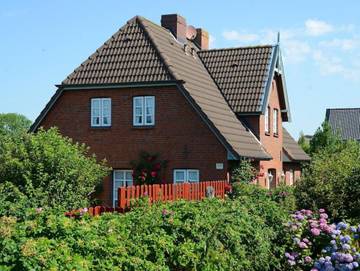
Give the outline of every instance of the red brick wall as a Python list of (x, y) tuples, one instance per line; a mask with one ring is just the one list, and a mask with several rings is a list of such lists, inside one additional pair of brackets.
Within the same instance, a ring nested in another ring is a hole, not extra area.
[[(258, 162), (258, 166), (260, 173), (264, 176), (259, 178), (259, 184), (264, 187), (267, 187), (266, 176), (269, 169), (276, 169), (276, 183), (279, 183), (283, 169), (282, 164), (281, 156), (283, 140), (282, 129), (282, 120), (280, 112), (280, 104), (278, 90), (277, 85), (275, 80), (272, 81), (272, 87), (270, 92), (269, 103), (270, 108), (269, 112), (270, 120), (269, 124), (270, 128), (270, 134), (265, 134), (265, 115), (255, 116), (249, 116), (243, 117), (255, 135), (256, 135), (263, 145), (268, 153), (274, 158), (268, 161), (262, 161)], [(278, 132), (277, 136), (274, 135), (273, 126), (273, 109), (278, 109)]]
[[(100, 159), (106, 158), (110, 166), (115, 169), (130, 169), (130, 161), (138, 159), (139, 152), (143, 150), (153, 153), (159, 153), (161, 158), (169, 161), (164, 177), (170, 183), (173, 179), (173, 169), (180, 168), (194, 168), (200, 170), (200, 180), (226, 179), (227, 169), (227, 153), (225, 149), (183, 96), (176, 87), (164, 87), (155, 89), (148, 88), (138, 89), (74, 90), (65, 91), (40, 125), (48, 128), (56, 125), (63, 135), (69, 136), (78, 142), (86, 143), (96, 155)], [(141, 95), (155, 95), (155, 128), (135, 128), (132, 124), (132, 97)], [(112, 101), (112, 128), (90, 128), (90, 99), (95, 97), (110, 97)], [(107, 204), (111, 204), (112, 188), (112, 178), (105, 178), (101, 197)], [(224, 170), (215, 170), (216, 163), (224, 163)]]

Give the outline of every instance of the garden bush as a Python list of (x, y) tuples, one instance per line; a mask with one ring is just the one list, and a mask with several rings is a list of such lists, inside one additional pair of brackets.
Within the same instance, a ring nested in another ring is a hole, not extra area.
[(0, 183), (3, 189), (12, 189), (9, 185), (10, 182), (19, 190), (11, 197), (7, 197), (6, 201), (11, 203), (16, 203), (20, 200), (16, 196), (22, 195), (29, 200), (27, 203), (28, 207), (62, 207), (68, 209), (73, 209), (90, 205), (89, 201), (97, 186), (108, 173), (108, 168), (102, 163), (98, 163), (95, 157), (89, 154), (88, 148), (81, 144), (75, 143), (70, 139), (60, 135), (57, 130), (53, 128), (47, 131), (41, 130), (34, 134), (22, 134), (18, 136), (11, 136), (3, 137), (0, 141)]
[(360, 222), (360, 184), (359, 174), (360, 170), (360, 143), (353, 141), (349, 141), (339, 144), (335, 144), (324, 148), (313, 155), (311, 163), (305, 171), (301, 180), (295, 184), (295, 194), (297, 201), (297, 205), (302, 209), (315, 209), (326, 208), (332, 218), (336, 220), (351, 219)]
[(356, 226), (351, 226), (343, 222), (336, 224), (330, 224), (326, 213), (324, 209), (320, 209), (317, 213), (307, 210), (296, 211), (287, 225), (288, 230), (292, 237), (292, 244), (289, 249), (285, 254), (288, 263), (287, 270), (336, 271), (341, 271), (360, 270), (359, 266), (360, 262), (360, 225)]
[[(214, 199), (195, 202), (178, 201), (171, 203), (139, 207), (125, 214), (106, 214), (96, 217), (85, 216), (80, 219), (67, 218), (61, 213), (53, 213), (46, 210), (34, 210), (25, 221), (17, 221), (15, 217), (6, 216), (0, 217), (0, 268), (10, 268), (17, 270), (177, 270), (284, 270), (278, 265), (280, 256), (275, 254), (273, 241), (277, 238), (274, 227), (285, 222), (279, 214), (279, 209), (274, 202), (263, 201), (257, 207), (255, 202), (244, 205), (243, 199), (223, 200)], [(270, 215), (278, 218), (268, 219)]]

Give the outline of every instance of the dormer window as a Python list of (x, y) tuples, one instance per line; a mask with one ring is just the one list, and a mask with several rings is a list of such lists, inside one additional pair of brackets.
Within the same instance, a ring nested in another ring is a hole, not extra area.
[(155, 97), (153, 96), (138, 96), (133, 98), (133, 125), (136, 126), (153, 126), (155, 123)]
[(94, 127), (110, 127), (111, 125), (111, 99), (109, 98), (95, 98), (91, 99), (91, 126)]

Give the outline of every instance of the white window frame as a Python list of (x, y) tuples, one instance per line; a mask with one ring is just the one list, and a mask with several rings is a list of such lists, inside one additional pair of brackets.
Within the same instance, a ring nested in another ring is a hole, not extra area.
[[(115, 187), (117, 187), (116, 184), (117, 182), (121, 182), (123, 184), (119, 186), (118, 187), (124, 187), (131, 186), (135, 183), (134, 182), (132, 174), (132, 170), (127, 169), (123, 170), (124, 169), (120, 169), (118, 170), (113, 170), (113, 207), (118, 207), (116, 206), (116, 202), (118, 199), (118, 188)], [(119, 172), (123, 173), (124, 178), (122, 179), (116, 179), (116, 173), (117, 173)], [(131, 179), (127, 179), (126, 177), (127, 173), (130, 173), (131, 177)], [(131, 182), (131, 185), (128, 185), (128, 182)]]
[(269, 116), (270, 112), (268, 111), (270, 111), (270, 107), (268, 106), (267, 105), (265, 112), (264, 120), (265, 128), (265, 133), (270, 133), (270, 123), (269, 119), (270, 120)]
[[(200, 173), (198, 169), (174, 169), (173, 174), (173, 181), (175, 184), (178, 183), (194, 183), (199, 182), (200, 178)], [(176, 173), (177, 173), (180, 172), (184, 173), (184, 180), (177, 180), (176, 177)], [(190, 173), (196, 173), (197, 175), (197, 180), (190, 180)]]
[[(136, 126), (151, 126), (155, 125), (155, 96), (136, 96), (134, 97), (133, 98), (133, 125)], [(152, 101), (153, 102), (153, 106), (149, 114), (147, 112), (147, 105), (148, 101)], [(136, 114), (136, 109), (140, 109), (138, 108), (142, 109), (140, 114)], [(152, 116), (151, 122), (147, 122), (147, 118), (148, 116)], [(136, 101), (140, 101), (141, 106), (136, 106)], [(137, 117), (141, 117), (141, 122), (137, 122)]]
[(275, 108), (273, 110), (273, 133), (276, 135), (278, 135), (278, 124), (279, 110)]
[[(112, 105), (111, 98), (92, 98), (91, 101), (91, 127), (109, 127), (111, 126), (112, 118)], [(99, 102), (99, 107), (98, 109), (99, 113), (100, 114), (96, 115), (94, 113), (95, 102)], [(109, 111), (107, 115), (104, 109), (105, 107), (104, 105), (105, 102), (109, 102)], [(97, 117), (100, 119), (99, 123), (95, 123), (93, 119)], [(108, 122), (106, 125), (104, 122), (104, 118), (107, 117), (108, 117)]]

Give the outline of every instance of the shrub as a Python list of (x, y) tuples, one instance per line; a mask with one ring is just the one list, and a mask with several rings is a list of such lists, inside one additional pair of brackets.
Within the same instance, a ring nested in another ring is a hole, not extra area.
[[(85, 216), (81, 219), (70, 219), (61, 214), (44, 211), (39, 213), (33, 212), (26, 221), (20, 222), (11, 217), (1, 217), (0, 222), (0, 269), (10, 267), (16, 270), (36, 270), (40, 269), (53, 270), (184, 270), (275, 270), (273, 263), (277, 261), (274, 254), (274, 224), (267, 218), (267, 214), (277, 215), (276, 203), (268, 205), (261, 203), (258, 210), (253, 204), (247, 203), (251, 208), (244, 206), (244, 200), (225, 200), (212, 199), (198, 202), (189, 202), (179, 201), (171, 203), (140, 207), (123, 215), (107, 214), (97, 217)], [(285, 221), (276, 220), (280, 225)]]
[(24, 116), (19, 114), (13, 113), (8, 113), (4, 114), (0, 114), (0, 136), (18, 136), (22, 134), (25, 134), (30, 127), (31, 123), (31, 121)]
[(232, 175), (232, 182), (250, 183), (251, 182), (255, 179), (257, 171), (256, 170), (252, 165), (250, 161), (248, 160), (241, 160), (238, 167), (233, 170)]
[(360, 221), (360, 207), (359, 203), (360, 193), (359, 179), (360, 165), (360, 144), (353, 141), (349, 141), (330, 148), (326, 148), (313, 155), (312, 162), (305, 171), (301, 180), (295, 184), (295, 194), (298, 206), (305, 209), (317, 209), (326, 207), (331, 217), (337, 220), (346, 219), (354, 219)]
[[(288, 201), (284, 197), (281, 201), (266, 189), (254, 184), (235, 183), (233, 186), (233, 190), (230, 196), (233, 200), (240, 202), (242, 206), (246, 207), (253, 216), (260, 216), (264, 219), (267, 226), (272, 229), (273, 235), (270, 241), (273, 246), (272, 250), (273, 256), (272, 261), (270, 264), (272, 270), (283, 270), (283, 261), (282, 256), (285, 252), (285, 249), (288, 244), (289, 237), (284, 228), (284, 223), (287, 221), (289, 213), (289, 204), (283, 204)], [(294, 197), (290, 193), (285, 197)]]
[[(98, 164), (94, 156), (89, 155), (88, 148), (81, 144), (73, 143), (71, 139), (67, 138), (61, 136), (56, 129), (51, 129), (47, 131), (41, 130), (34, 134), (25, 134), (18, 137), (7, 137), (0, 141), (0, 183), (4, 184), (8, 182), (13, 184), (17, 187), (18, 191), (28, 199), (28, 205), (35, 207), (62, 207), (68, 209), (75, 209), (81, 207), (88, 206), (90, 198), (96, 186), (108, 172), (108, 168), (104, 167), (104, 163)], [(16, 202), (15, 194), (12, 201)]]
[(329, 224), (328, 220), (328, 216), (322, 208), (317, 212), (313, 212), (309, 210), (303, 210), (295, 212), (291, 217), (291, 221), (287, 224), (288, 230), (292, 236), (292, 244), (288, 252), (284, 253), (288, 264), (286, 270), (309, 270), (313, 271), (328, 270), (359, 270), (360, 256), (360, 242), (359, 238), (360, 232), (360, 225), (357, 227), (351, 227), (343, 222), (336, 224)]

